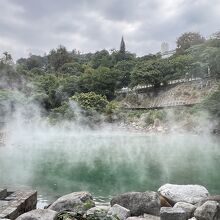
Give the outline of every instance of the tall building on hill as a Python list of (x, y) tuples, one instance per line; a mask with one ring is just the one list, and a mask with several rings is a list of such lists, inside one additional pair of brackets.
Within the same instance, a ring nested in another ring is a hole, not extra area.
[(169, 51), (169, 44), (167, 42), (163, 42), (161, 45), (161, 53), (163, 54)]

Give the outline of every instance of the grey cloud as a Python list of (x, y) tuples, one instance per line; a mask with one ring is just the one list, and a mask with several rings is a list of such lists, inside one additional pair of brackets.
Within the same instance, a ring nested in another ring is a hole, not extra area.
[(188, 31), (199, 31), (206, 36), (218, 30), (220, 17), (220, 4), (218, 0), (113, 0), (37, 0), (0, 0), (1, 11), (0, 20), (0, 52), (8, 49), (16, 58), (28, 55), (27, 51), (43, 51), (47, 52), (60, 44), (66, 46), (68, 50), (76, 49), (85, 52), (94, 51), (106, 48), (118, 48), (121, 36), (124, 35), (126, 41), (127, 49), (140, 55), (151, 53), (159, 52), (161, 42), (166, 41), (174, 48), (176, 39), (181, 33)]

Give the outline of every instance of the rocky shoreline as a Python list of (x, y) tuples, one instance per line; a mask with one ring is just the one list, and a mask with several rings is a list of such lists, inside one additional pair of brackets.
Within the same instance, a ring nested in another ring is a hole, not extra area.
[(61, 197), (44, 209), (35, 209), (19, 216), (16, 220), (93, 220), (220, 220), (220, 196), (211, 196), (205, 187), (198, 185), (183, 185), (165, 184), (159, 188), (157, 192), (150, 191), (142, 192), (130, 192), (118, 195), (112, 198), (108, 206), (102, 206), (95, 204), (92, 195), (88, 192), (74, 192)]
[(218, 136), (220, 136), (220, 130), (217, 126), (217, 128), (206, 129), (197, 127), (193, 127), (192, 124), (188, 123), (182, 123), (172, 125), (165, 123), (159, 122), (161, 121), (156, 121), (154, 124), (146, 126), (144, 126), (140, 123), (139, 122), (121, 123), (116, 124), (116, 127), (120, 130), (124, 130), (132, 132), (154, 133), (166, 134), (177, 133), (183, 133), (202, 134), (208, 134)]

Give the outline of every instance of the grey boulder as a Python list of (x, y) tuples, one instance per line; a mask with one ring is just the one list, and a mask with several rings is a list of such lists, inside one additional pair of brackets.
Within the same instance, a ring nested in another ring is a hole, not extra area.
[(175, 208), (181, 208), (186, 212), (187, 216), (188, 219), (192, 217), (194, 212), (196, 208), (197, 207), (189, 203), (181, 202), (179, 202), (175, 204), (174, 207)]
[(134, 217), (130, 217), (126, 219), (128, 220), (160, 220), (160, 217), (147, 214), (144, 214), (144, 216)]
[(188, 203), (195, 204), (204, 199), (207, 199), (209, 195), (209, 194), (208, 190), (204, 187), (200, 185), (181, 185), (169, 184), (165, 184), (158, 189), (158, 192), (170, 202), (174, 204), (178, 202), (184, 202)]
[(68, 211), (78, 213), (83, 215), (87, 210), (95, 206), (95, 204), (92, 197), (90, 193), (86, 192), (74, 192), (70, 194), (68, 194), (59, 198), (47, 208), (58, 212), (64, 211)]
[(86, 211), (86, 212), (83, 217), (86, 219), (90, 220), (91, 218), (91, 220), (96, 219), (96, 220), (100, 219), (104, 219), (106, 216), (109, 210), (109, 207), (107, 206), (96, 206), (98, 207), (94, 207)]
[(160, 216), (161, 220), (188, 220), (187, 214), (182, 208), (166, 207), (162, 207), (160, 211)]
[(109, 210), (107, 214), (107, 218), (110, 217), (108, 218), (115, 219), (123, 220), (127, 219), (130, 215), (130, 210), (127, 209), (117, 204), (116, 204), (112, 206)]
[(135, 216), (131, 217), (129, 217), (125, 220), (147, 220), (143, 217), (140, 217)]
[(160, 217), (159, 216), (155, 216), (147, 214), (144, 214), (144, 216), (145, 220), (160, 220)]
[(160, 210), (160, 202), (159, 195), (155, 192), (128, 192), (130, 193), (125, 193), (117, 196), (113, 198), (112, 199), (110, 202), (112, 206), (115, 204), (117, 204), (126, 208), (130, 210), (132, 216), (139, 216), (145, 214), (143, 213), (159, 216)]
[(52, 210), (44, 209), (37, 209), (30, 211), (21, 215), (17, 218), (15, 219), (18, 220), (57, 220), (57, 212)]
[(209, 201), (205, 202), (202, 206), (200, 206), (195, 210), (194, 215), (197, 218), (195, 219), (202, 220), (219, 220), (220, 218), (219, 208), (219, 204), (215, 201)]

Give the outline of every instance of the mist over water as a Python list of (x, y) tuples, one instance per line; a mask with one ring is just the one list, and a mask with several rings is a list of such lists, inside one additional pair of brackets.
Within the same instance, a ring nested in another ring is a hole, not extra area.
[(220, 194), (220, 188), (219, 184), (220, 178), (219, 168), (220, 166), (220, 153), (219, 138), (210, 136), (187, 134), (153, 134), (135, 133), (117, 130), (109, 127), (104, 127), (95, 130), (87, 129), (78, 125), (71, 124), (65, 127), (52, 127), (39, 120), (35, 123), (26, 121), (15, 120), (7, 126), (9, 131), (5, 147), (0, 147), (0, 180), (1, 186), (14, 189), (17, 188), (37, 189), (41, 200), (53, 201), (55, 198), (74, 191), (89, 191), (98, 199), (102, 198), (106, 199), (115, 194), (130, 191), (136, 191), (157, 190), (161, 185), (166, 183), (189, 184), (200, 184), (205, 186), (213, 194)]

